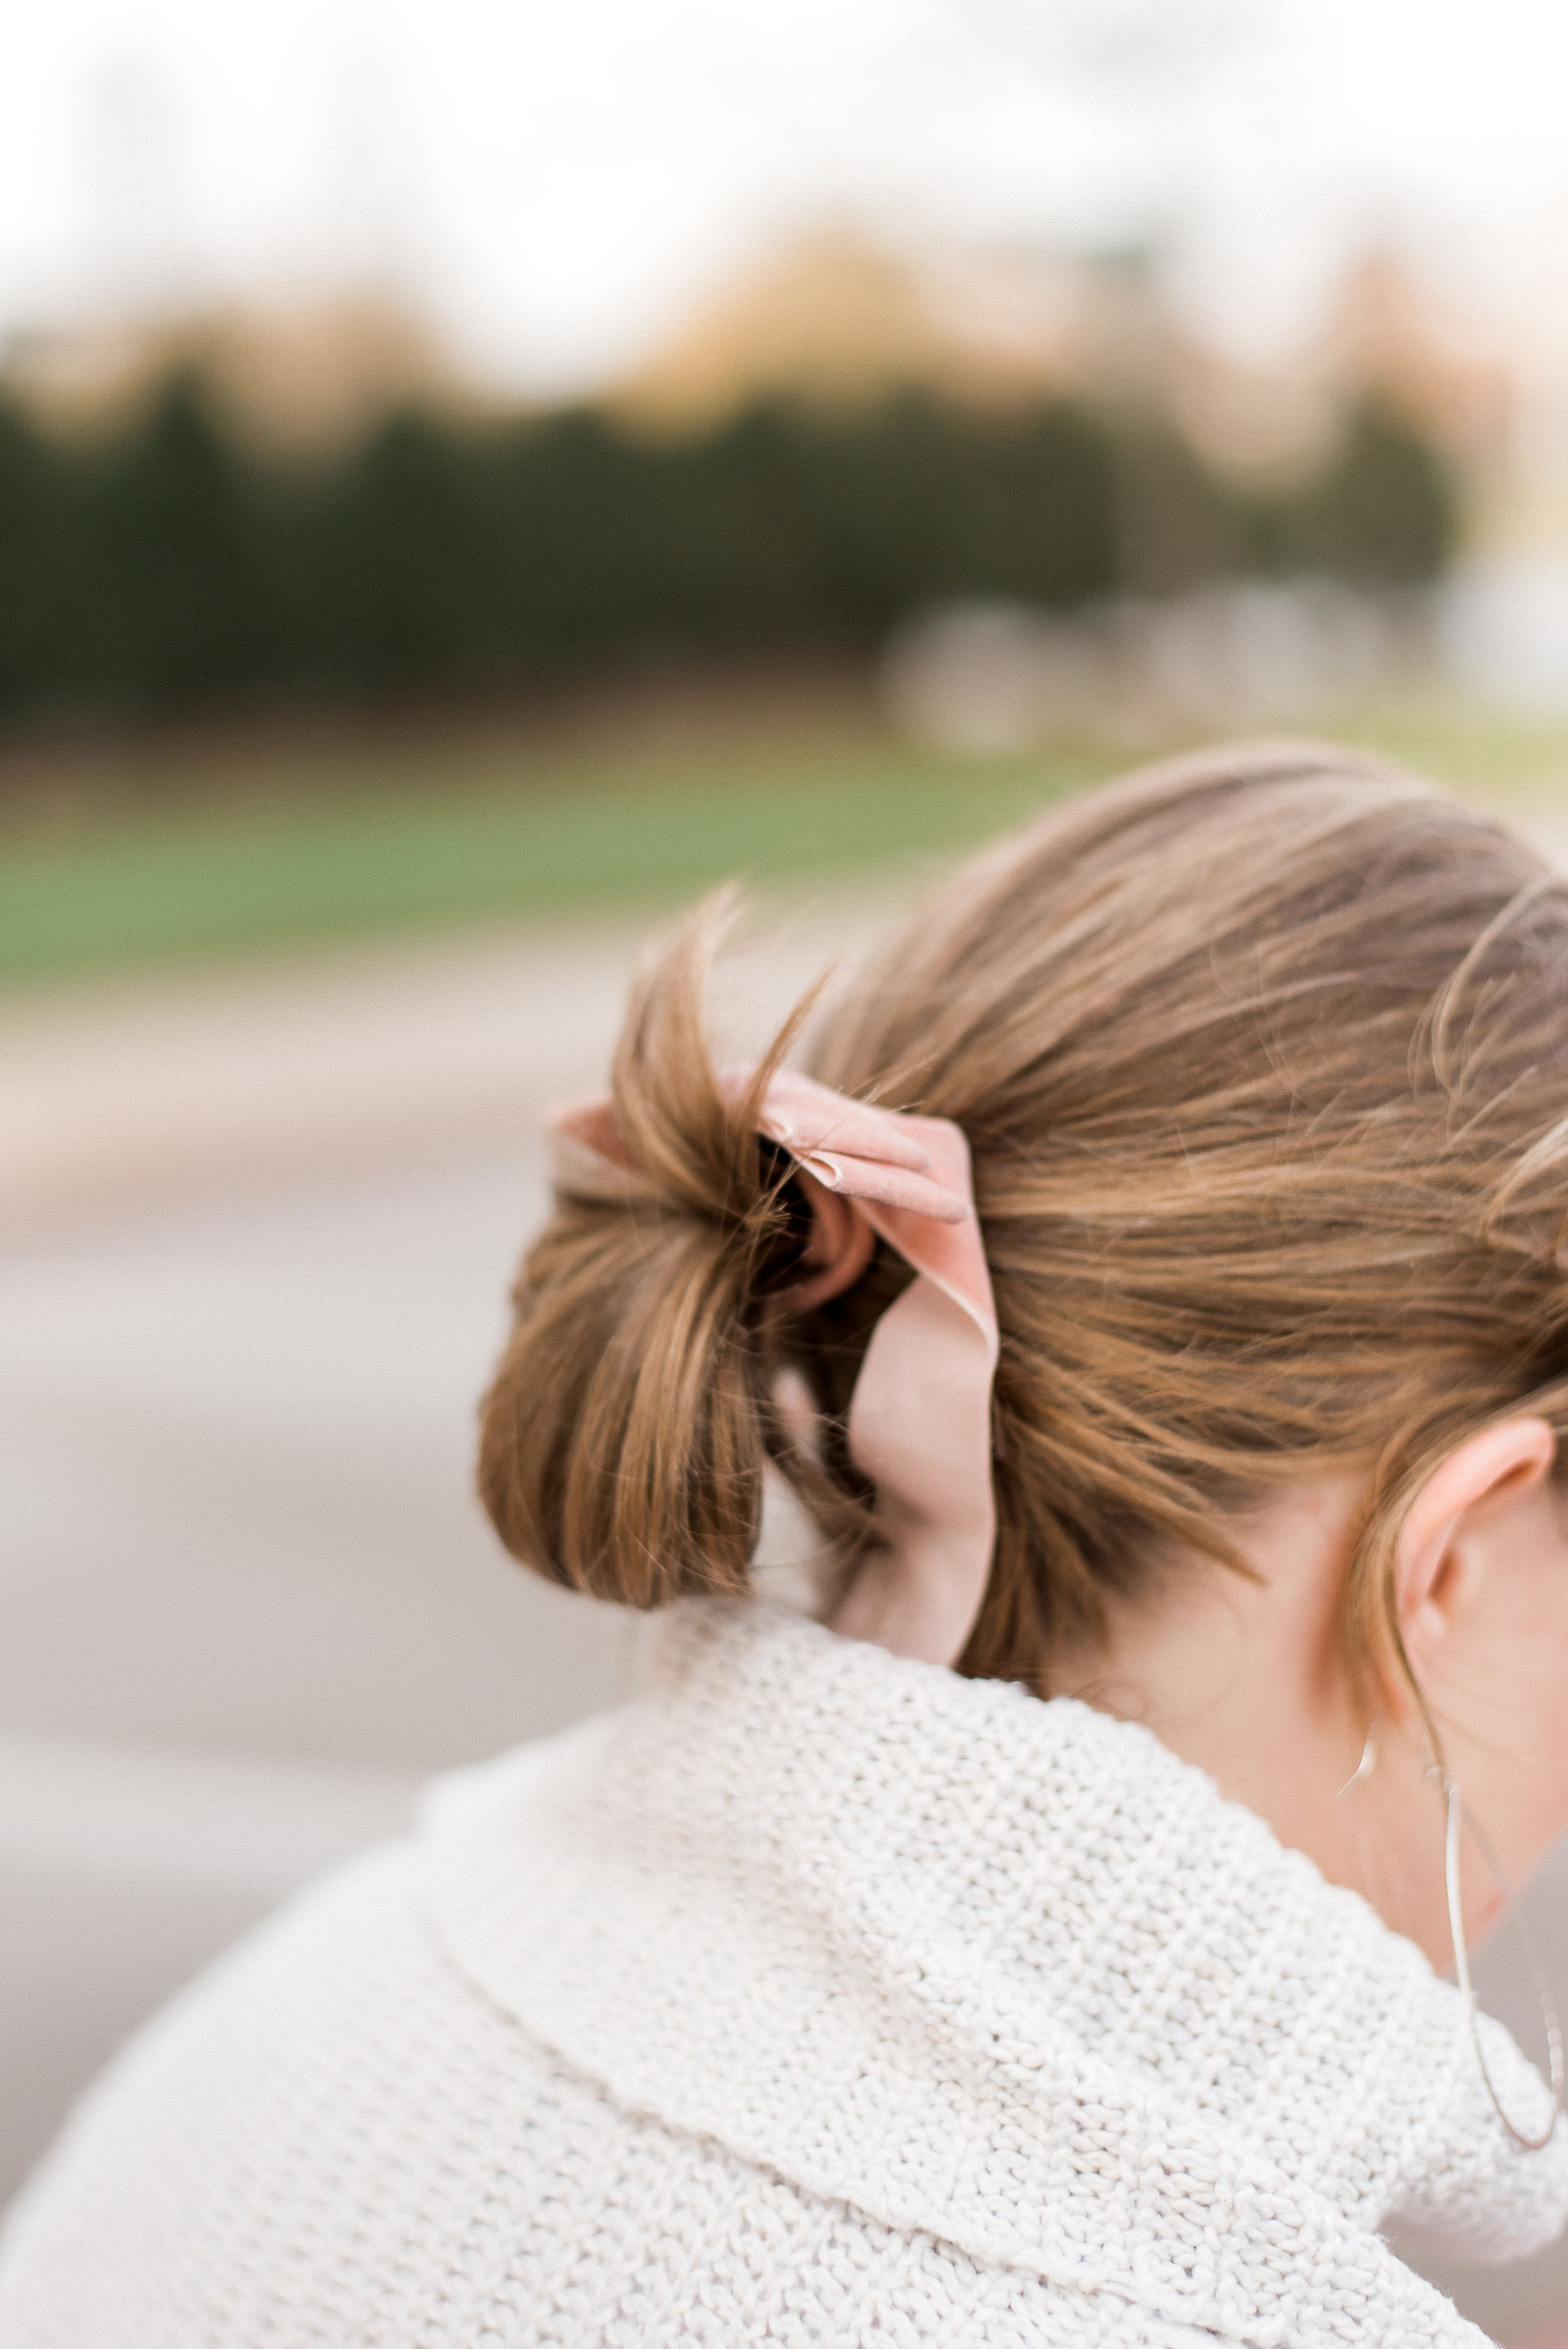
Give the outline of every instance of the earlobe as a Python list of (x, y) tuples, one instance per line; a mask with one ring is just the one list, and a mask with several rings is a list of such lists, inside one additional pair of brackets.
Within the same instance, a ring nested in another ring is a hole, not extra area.
[(1460, 1581), (1458, 1544), (1485, 1509), (1518, 1497), (1540, 1484), (1552, 1469), (1556, 1447), (1554, 1433), (1545, 1420), (1521, 1416), (1497, 1424), (1466, 1440), (1442, 1460), (1409, 1505), (1396, 1548), (1396, 1596), (1400, 1630), (1408, 1654), (1431, 1647), (1448, 1630)]

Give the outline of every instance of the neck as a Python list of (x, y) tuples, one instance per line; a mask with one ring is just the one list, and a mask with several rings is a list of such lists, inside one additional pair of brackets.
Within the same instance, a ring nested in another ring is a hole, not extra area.
[[(1377, 1768), (1356, 1780), (1372, 1723), (1345, 1674), (1338, 1600), (1362, 1487), (1346, 1476), (1306, 1485), (1232, 1532), (1251, 1576), (1194, 1553), (1161, 1558), (1135, 1600), (1110, 1599), (1104, 1638), (1059, 1660), (1052, 1690), (1149, 1728), (1171, 1751), (1212, 1776), (1222, 1794), (1264, 1817), (1283, 1843), (1306, 1853), (1328, 1880), (1363, 1894), (1392, 1929), (1415, 1940), (1439, 1971), (1449, 1963), (1450, 1946), (1441, 1862), (1441, 1806), (1426, 1784), (1416, 1742), (1408, 1732), (1380, 1721), (1376, 1734)], [(1430, 1810), (1430, 1835), (1410, 1832)]]

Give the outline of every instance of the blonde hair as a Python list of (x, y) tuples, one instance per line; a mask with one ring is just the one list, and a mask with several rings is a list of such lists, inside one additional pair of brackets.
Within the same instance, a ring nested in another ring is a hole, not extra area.
[[(1357, 1674), (1405, 1672), (1392, 1599), (1393, 1547), (1407, 1503), (1447, 1449), (1491, 1421), (1522, 1409), (1568, 1427), (1568, 886), (1505, 833), (1386, 764), (1329, 748), (1287, 744), (1212, 752), (1150, 770), (1053, 812), (983, 854), (934, 898), (820, 1026), (809, 1065), (841, 1091), (957, 1121), (967, 1135), (1002, 1335), (994, 1416), (999, 1532), (987, 1596), (960, 1669), (1049, 1690), (1053, 1655), (1100, 1632), (1108, 1592), (1134, 1594), (1154, 1560), (1187, 1549), (1239, 1565), (1229, 1519), (1326, 1463), (1367, 1463), (1370, 1495), (1343, 1594), (1346, 1656)], [(702, 1015), (710, 924), (698, 920), (635, 994), (614, 1067), (619, 1125), (664, 1203), (634, 1208), (563, 1199), (521, 1267), (513, 1333), (482, 1410), (480, 1489), (504, 1543), (551, 1578), (644, 1608), (687, 1592), (747, 1589), (768, 1459), (781, 1466), (847, 1562), (873, 1534), (870, 1500), (844, 1454), (843, 1412), (871, 1326), (906, 1275), (883, 1251), (849, 1297), (791, 1319), (769, 1297), (799, 1247), (799, 1213), (782, 1170), (716, 1090)], [(794, 1442), (777, 1399), (784, 1369), (801, 1371), (826, 1415), (820, 1454)]]

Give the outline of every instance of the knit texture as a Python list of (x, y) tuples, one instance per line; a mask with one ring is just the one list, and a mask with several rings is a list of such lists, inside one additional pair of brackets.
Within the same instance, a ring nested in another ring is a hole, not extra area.
[[(1482, 2337), (1378, 2239), (1385, 2220), (1439, 2229), (1454, 2254), (1516, 2256), (1550, 2239), (1568, 2213), (1568, 2144), (1524, 2156), (1491, 2112), (1452, 1991), (1409, 1946), (1139, 1728), (891, 1657), (771, 1611), (707, 1601), (677, 1609), (662, 1630), (645, 1700), (438, 1788), (418, 1839), (346, 1870), (233, 1955), (141, 2036), (96, 2091), (18, 2209), (0, 2254), (0, 2342), (18, 2349), (648, 2349), (669, 2344), (1191, 2349), (1198, 2343), (1480, 2344)], [(1488, 2060), (1511, 2112), (1545, 2117), (1545, 2090), (1501, 2028), (1488, 2026)]]

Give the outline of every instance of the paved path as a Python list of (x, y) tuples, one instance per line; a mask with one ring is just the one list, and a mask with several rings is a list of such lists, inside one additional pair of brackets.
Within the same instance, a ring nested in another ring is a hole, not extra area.
[(523, 1144), (545, 1100), (600, 1072), (635, 945), (624, 931), (588, 931), (477, 945), (417, 947), (235, 974), (139, 983), (0, 1007), (0, 1079), (7, 1106), (0, 1141), (0, 1235), (79, 1229), (97, 1217), (202, 1198), (250, 1195), (349, 1172), (455, 1164)]

